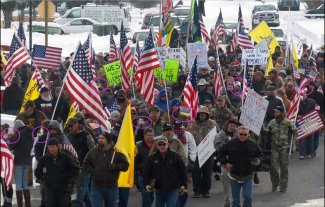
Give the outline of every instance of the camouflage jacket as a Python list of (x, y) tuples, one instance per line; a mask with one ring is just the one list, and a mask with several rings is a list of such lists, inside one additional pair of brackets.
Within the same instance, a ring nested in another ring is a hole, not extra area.
[(297, 131), (296, 127), (293, 122), (286, 118), (282, 119), (284, 120), (278, 121), (276, 119), (272, 119), (268, 125), (267, 128), (267, 132), (270, 133), (271, 139), (271, 149), (277, 149), (282, 148), (284, 149), (289, 147), (291, 138), (291, 135), (293, 135), (293, 139), (297, 139)]
[(219, 109), (216, 107), (217, 108), (213, 108), (211, 112), (211, 119), (215, 120), (215, 121), (221, 129), (226, 129), (229, 119), (234, 117), (234, 115), (232, 111), (229, 108), (225, 107), (221, 109)]
[(210, 119), (207, 120), (201, 121), (195, 121), (192, 126), (188, 131), (193, 135), (197, 146), (198, 145), (199, 145), (201, 141), (205, 138), (210, 131), (216, 126), (217, 133), (218, 131), (219, 133), (220, 129), (217, 123), (214, 121)]

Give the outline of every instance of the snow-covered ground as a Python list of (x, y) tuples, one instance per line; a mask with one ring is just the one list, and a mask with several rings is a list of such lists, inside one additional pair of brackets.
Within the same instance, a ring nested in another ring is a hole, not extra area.
[[(215, 24), (219, 11), (220, 7), (222, 10), (224, 21), (236, 21), (238, 14), (238, 5), (241, 4), (245, 27), (251, 28), (251, 12), (255, 4), (260, 4), (260, 2), (252, 1), (239, 1), (241, 0), (228, 1), (206, 0), (205, 6), (206, 12), (206, 17), (204, 17), (204, 21), (209, 32), (211, 27)], [(324, 44), (324, 20), (319, 20), (307, 19), (303, 17), (305, 10), (305, 4), (302, 3), (301, 7), (301, 11), (297, 11), (291, 12), (291, 19), (296, 22), (296, 28), (308, 45), (313, 44), (315, 48), (319, 47)], [(63, 48), (62, 56), (66, 57), (72, 52), (74, 51), (78, 41), (84, 42), (87, 37), (88, 33), (79, 33), (81, 34), (59, 35), (49, 35), (49, 45)], [(144, 15), (147, 13), (159, 13), (159, 7), (158, 7), (143, 10), (135, 8), (130, 8), (131, 22), (131, 32), (127, 35), (131, 37), (134, 32), (141, 29), (142, 20)], [(104, 36), (100, 37), (94, 34), (93, 37), (93, 46), (96, 52), (107, 52), (109, 49), (109, 36)], [(18, 23), (14, 22), (11, 29), (1, 29), (1, 45), (10, 45), (14, 29)], [(281, 11), (280, 14), (281, 27), (286, 31), (289, 17), (289, 11)], [(44, 34), (38, 33), (33, 33), (33, 44), (39, 44), (44, 45), (45, 41)], [(119, 35), (113, 37), (118, 45), (119, 43)], [(276, 4), (276, 1), (272, 0), (271, 1), (267, 1), (267, 3)], [(29, 35), (26, 31), (27, 44), (28, 46)], [(185, 4), (190, 4), (190, 0), (185, 0)]]
[(320, 199), (308, 200), (307, 203), (298, 203), (294, 205), (290, 206), (291, 207), (324, 207), (324, 198), (322, 198)]

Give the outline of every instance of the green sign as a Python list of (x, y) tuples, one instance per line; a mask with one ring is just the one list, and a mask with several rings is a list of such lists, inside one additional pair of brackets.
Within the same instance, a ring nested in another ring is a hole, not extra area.
[(107, 64), (103, 66), (108, 82), (108, 85), (113, 86), (120, 84), (122, 81), (121, 71), (120, 60), (118, 60), (112, 63), (108, 64)]
[(154, 72), (154, 73), (157, 78), (157, 79), (161, 80), (165, 79), (168, 82), (177, 82), (178, 76), (179, 64), (180, 64), (179, 60), (170, 59), (166, 59), (165, 64), (165, 68), (164, 72), (163, 69), (159, 68), (155, 69)]

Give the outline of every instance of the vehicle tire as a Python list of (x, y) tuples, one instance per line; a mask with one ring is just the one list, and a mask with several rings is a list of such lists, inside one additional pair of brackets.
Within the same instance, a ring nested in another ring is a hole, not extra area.
[(114, 35), (117, 35), (118, 33), (118, 29), (115, 25), (114, 27), (113, 25)]
[(64, 35), (65, 34), (63, 30), (61, 28), (61, 35)]

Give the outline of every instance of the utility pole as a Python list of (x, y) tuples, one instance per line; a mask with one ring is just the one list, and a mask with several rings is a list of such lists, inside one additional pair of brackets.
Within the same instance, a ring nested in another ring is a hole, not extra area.
[(45, 46), (48, 46), (48, 0), (45, 0)]
[(33, 11), (32, 13), (33, 9), (33, 0), (29, 0), (29, 53), (31, 53), (32, 47), (32, 25)]

